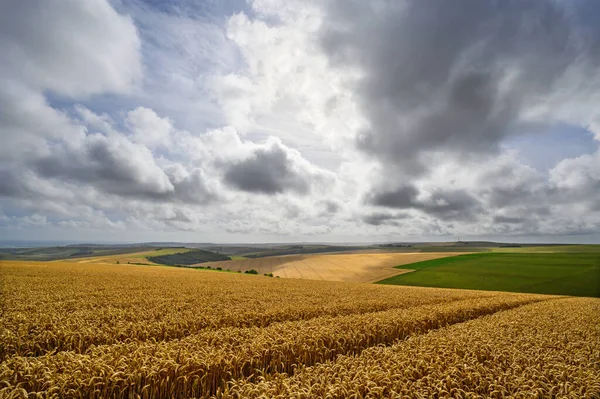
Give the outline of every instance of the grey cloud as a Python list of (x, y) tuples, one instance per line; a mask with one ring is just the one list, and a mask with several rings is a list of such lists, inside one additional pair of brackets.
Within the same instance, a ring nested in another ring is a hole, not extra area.
[(7, 197), (19, 197), (24, 194), (25, 190), (20, 179), (15, 171), (7, 169), (0, 169), (0, 197), (4, 196)]
[(401, 226), (400, 220), (408, 219), (410, 217), (405, 214), (398, 214), (382, 212), (375, 212), (363, 216), (362, 221), (367, 224), (375, 226), (387, 225), (396, 226)]
[[(501, 155), (506, 139), (527, 130), (561, 122), (572, 123), (594, 117), (587, 106), (599, 90), (600, 42), (600, 7), (594, 0), (564, 1), (509, 0), (460, 0), (456, 1), (414, 0), (395, 2), (333, 0), (328, 3), (319, 42), (333, 67), (358, 71), (348, 84), (367, 123), (355, 138), (357, 147), (381, 163), (381, 173), (366, 198), (368, 204), (391, 209), (413, 209), (435, 218), (450, 228), (452, 220), (462, 222), (458, 227), (469, 226), (493, 230), (497, 222), (505, 232), (560, 230), (565, 222), (576, 220), (582, 212), (591, 215), (586, 224), (597, 223), (598, 184), (597, 159), (587, 156), (560, 163), (548, 177), (517, 162), (507, 162)], [(428, 174), (441, 172), (440, 164), (456, 166), (485, 164), (490, 171), (464, 171), (465, 176), (479, 177), (475, 182), (459, 181), (456, 189), (432, 186)], [(364, 218), (365, 223), (380, 223), (386, 219), (384, 214)], [(411, 179), (417, 179), (427, 190), (419, 193)], [(584, 109), (577, 116), (573, 113), (576, 108)]]
[(545, 183), (540, 175), (521, 165), (508, 163), (506, 164), (497, 164), (490, 170), (483, 170), (476, 183), (480, 194), (491, 208), (498, 209), (513, 206), (522, 205), (528, 198), (550, 195), (549, 188)]
[(158, 195), (173, 191), (173, 186), (167, 176), (155, 163), (151, 153), (144, 147), (136, 146), (124, 139), (115, 137), (111, 139), (98, 134), (87, 136), (82, 147), (71, 148), (65, 147), (58, 147), (53, 149), (52, 153), (38, 160), (35, 164), (35, 169), (38, 174), (44, 177), (62, 179), (69, 181), (95, 185), (107, 192), (119, 195)]
[(191, 204), (208, 204), (218, 199), (220, 195), (207, 186), (207, 180), (203, 173), (200, 169), (195, 169), (188, 175), (182, 179), (178, 180), (174, 180), (170, 175), (171, 182), (174, 186), (173, 192), (163, 197), (162, 199)]
[(413, 186), (405, 185), (396, 190), (376, 192), (367, 197), (367, 202), (373, 205), (399, 209), (415, 209), (443, 220), (473, 220), (477, 214), (483, 212), (483, 208), (477, 199), (463, 190), (436, 189), (426, 198), (419, 198), (419, 191)]
[(533, 197), (539, 197), (546, 198), (549, 193), (547, 188), (538, 191), (530, 187), (519, 185), (521, 186), (509, 187), (491, 187), (482, 191), (482, 195), (484, 195), (490, 207), (498, 209), (514, 206), (522, 205), (524, 201)]
[(5, 54), (9, 54), (0, 65), (0, 78), (7, 77), (25, 82), (28, 86), (43, 90), (48, 89), (67, 96), (82, 96), (107, 91), (126, 91), (141, 74), (140, 43), (135, 26), (131, 18), (118, 14), (107, 1), (81, 1), (32, 0), (25, 2), (4, 2), (0, 16), (0, 46)]
[(416, 198), (418, 194), (418, 190), (413, 186), (409, 185), (405, 185), (391, 191), (383, 191), (372, 194), (368, 200), (371, 204), (381, 206), (396, 208), (408, 208), (412, 206), (416, 203)]
[(151, 201), (170, 201), (195, 204), (206, 204), (217, 198), (217, 194), (211, 191), (207, 186), (205, 177), (199, 168), (188, 172), (184, 167), (163, 169), (156, 164), (153, 154), (145, 147), (134, 144), (122, 137), (113, 136), (112, 139), (98, 134), (87, 136), (80, 147), (54, 146), (52, 153), (35, 161), (31, 167), (40, 176), (46, 179), (54, 179), (93, 187), (105, 193)]
[(328, 213), (333, 214), (331, 213), (336, 213), (340, 210), (341, 206), (338, 202), (333, 201), (329, 200), (324, 200), (326, 201), (322, 201), (322, 205), (325, 207), (325, 211)]
[(433, 192), (429, 201), (425, 202), (421, 202), (416, 205), (416, 209), (420, 209), (429, 214), (437, 217), (443, 220), (471, 220), (475, 219), (476, 215), (482, 214), (484, 210), (479, 202), (476, 198), (462, 190), (444, 190), (440, 189)]
[(329, 5), (321, 34), (321, 43), (332, 64), (343, 68), (348, 66), (358, 68), (362, 76), (353, 88), (370, 126), (356, 138), (359, 148), (379, 158), (383, 163), (397, 165), (408, 175), (423, 174), (429, 169), (422, 156), (436, 150), (463, 156), (497, 151), (500, 140), (517, 131), (524, 112), (543, 98), (558, 90), (561, 80), (575, 62), (594, 74), (598, 63), (598, 52), (593, 49), (600, 45), (600, 37), (580, 28), (577, 23), (578, 14), (571, 9), (587, 2), (515, 0), (496, 1), (488, 0), (435, 1), (427, 0), (412, 0), (400, 2), (381, 2), (334, 0)]
[(496, 223), (518, 224), (520, 224), (525, 223), (527, 219), (519, 217), (511, 217), (499, 215), (495, 216), (494, 215), (493, 222)]
[(294, 162), (284, 147), (280, 145), (274, 145), (269, 147), (256, 149), (247, 158), (229, 165), (226, 169), (224, 176), (226, 183), (238, 189), (253, 193), (259, 193), (272, 195), (282, 193), (286, 191), (293, 191), (302, 194), (308, 193), (310, 186), (307, 176), (303, 176), (294, 166)]

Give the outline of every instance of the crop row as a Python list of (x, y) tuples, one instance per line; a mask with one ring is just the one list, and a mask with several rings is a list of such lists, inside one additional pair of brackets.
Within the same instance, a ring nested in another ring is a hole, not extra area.
[(496, 295), (492, 293), (416, 288), (388, 287), (265, 278), (170, 268), (52, 263), (24, 265), (6, 262), (0, 265), (1, 280), (4, 284), (0, 316), (0, 361), (12, 355), (35, 356), (62, 351), (85, 352), (96, 345), (143, 341), (156, 342), (183, 338), (203, 330), (227, 327), (263, 327), (278, 322), (310, 319), (315, 317), (357, 314), (449, 301), (464, 298)]
[(600, 300), (588, 298), (568, 298), (533, 304), (413, 337), (389, 347), (375, 347), (364, 351), (358, 356), (341, 356), (334, 361), (299, 370), (292, 376), (282, 374), (261, 378), (256, 384), (249, 379), (241, 379), (233, 383), (223, 392), (218, 395), (219, 399), (262, 398), (403, 398), (574, 398), (600, 399)]
[[(389, 345), (414, 335), (549, 298), (544, 296), (507, 294), (496, 294), (495, 296), (361, 314), (334, 317), (324, 316), (302, 321), (292, 321), (273, 324), (267, 327), (229, 328), (201, 332), (182, 339), (166, 342), (135, 342), (93, 347), (85, 354), (65, 352), (33, 358), (13, 356), (0, 365), (0, 381), (5, 381), (4, 396), (17, 392), (38, 393), (42, 397), (83, 398), (108, 397), (121, 398), (140, 397), (144, 398), (165, 397), (207, 397), (224, 394), (229, 380), (242, 379), (247, 383), (269, 375), (282, 373), (293, 374), (296, 369), (334, 360), (340, 355), (357, 355), (368, 348), (380, 345)], [(237, 393), (235, 385), (228, 395)]]

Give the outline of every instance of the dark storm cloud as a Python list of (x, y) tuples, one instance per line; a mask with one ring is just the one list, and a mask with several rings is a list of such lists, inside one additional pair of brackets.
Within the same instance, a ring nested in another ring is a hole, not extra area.
[(301, 194), (306, 194), (310, 187), (306, 177), (301, 175), (294, 167), (294, 163), (284, 147), (279, 145), (275, 145), (270, 147), (257, 149), (247, 158), (236, 163), (229, 165), (226, 169), (224, 176), (226, 183), (238, 189), (249, 192), (273, 195), (287, 191), (294, 191)]
[(483, 211), (481, 204), (477, 199), (466, 192), (462, 190), (457, 190), (437, 189), (432, 192), (425, 198), (419, 198), (419, 192), (415, 187), (405, 185), (396, 190), (376, 192), (367, 197), (367, 202), (373, 205), (399, 209), (415, 209), (443, 220), (473, 220), (475, 216)]
[(570, 2), (523, 0), (466, 0), (454, 1), (410, 0), (399, 2), (371, 2), (360, 0), (333, 0), (328, 8), (324, 27), (321, 33), (321, 43), (332, 64), (337, 66), (359, 68), (361, 77), (353, 89), (370, 126), (357, 137), (357, 146), (388, 164), (399, 165), (406, 175), (425, 174), (429, 167), (422, 157), (424, 153), (439, 151), (463, 155), (496, 151), (501, 140), (518, 129), (523, 111), (551, 93), (572, 64), (587, 65), (591, 72), (598, 63), (599, 34), (578, 24), (578, 7), (591, 1)]

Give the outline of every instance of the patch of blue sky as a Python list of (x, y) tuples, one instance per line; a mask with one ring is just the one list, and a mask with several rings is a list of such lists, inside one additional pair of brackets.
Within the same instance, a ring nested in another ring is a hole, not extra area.
[(231, 15), (236, 13), (249, 11), (249, 8), (246, 0), (140, 0), (134, 1), (131, 0), (122, 2), (126, 5), (133, 4), (143, 5), (164, 13), (179, 15), (184, 14), (191, 17), (218, 18), (226, 18)]
[(553, 126), (536, 126), (527, 128), (523, 133), (509, 137), (503, 144), (505, 148), (517, 151), (519, 161), (534, 168), (542, 173), (546, 173), (564, 159), (577, 157), (582, 155), (591, 154), (597, 151), (599, 147), (599, 143), (594, 139), (594, 135), (583, 127), (566, 124), (558, 124)]
[(146, 0), (122, 0), (113, 4), (119, 11), (132, 17), (140, 34), (143, 75), (137, 86), (128, 93), (105, 93), (77, 99), (64, 98), (54, 93), (45, 93), (49, 105), (72, 116), (77, 116), (73, 109), (74, 104), (81, 104), (95, 113), (109, 115), (115, 124), (116, 130), (125, 131), (124, 120), (126, 112), (140, 106), (152, 109), (161, 117), (169, 117), (176, 128), (187, 130), (195, 134), (200, 134), (208, 130), (221, 127), (226, 123), (225, 117), (210, 88), (210, 81), (213, 76), (235, 73), (246, 68), (246, 64), (236, 45), (227, 39), (225, 28), (228, 17), (239, 12), (252, 13), (245, 0), (174, 1)]

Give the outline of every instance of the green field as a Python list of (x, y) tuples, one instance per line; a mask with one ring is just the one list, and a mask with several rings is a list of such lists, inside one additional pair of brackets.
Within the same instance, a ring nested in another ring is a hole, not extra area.
[(378, 284), (404, 285), (518, 292), (600, 297), (600, 253), (595, 251), (590, 252), (552, 253), (482, 253), (462, 255), (405, 265), (396, 268), (417, 270), (416, 271), (382, 280)]

